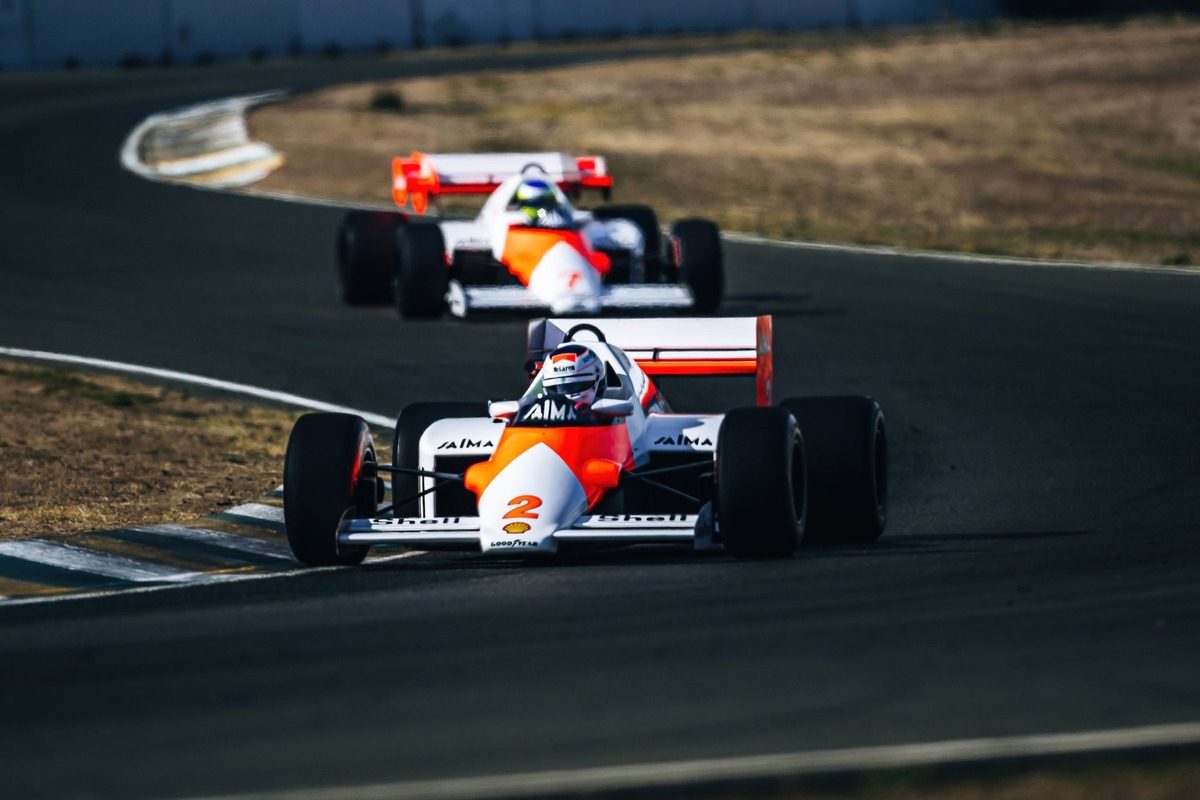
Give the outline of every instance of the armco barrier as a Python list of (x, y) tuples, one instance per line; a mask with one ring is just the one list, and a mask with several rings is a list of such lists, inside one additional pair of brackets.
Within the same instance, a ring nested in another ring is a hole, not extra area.
[(58, 69), (64, 66), (202, 62), (217, 58), (264, 57), (303, 52), (331, 52), (437, 45), (584, 37), (616, 37), (693, 31), (724, 32), (741, 29), (787, 29), (928, 22), (948, 17), (979, 18), (994, 15), (998, 0), (588, 0), (249, 0), (0, 0), (0, 68)]

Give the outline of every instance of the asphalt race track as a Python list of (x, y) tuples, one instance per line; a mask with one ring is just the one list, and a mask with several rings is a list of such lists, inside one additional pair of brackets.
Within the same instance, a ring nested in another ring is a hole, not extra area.
[[(470, 775), (1200, 720), (1200, 275), (970, 263), (729, 244), (729, 313), (774, 313), (778, 394), (850, 392), (876, 395), (887, 414), (893, 454), (891, 521), (884, 540), (876, 546), (812, 551), (788, 562), (742, 563), (666, 550), (532, 566), (463, 556), (420, 557), (367, 568), (169, 592), (0, 609), (0, 756), (7, 796), (137, 798)], [(337, 302), (331, 258), (339, 211), (152, 184), (121, 171), (116, 154), (126, 132), (150, 112), (245, 91), (363, 79), (422, 67), (346, 60), (160, 72), (0, 76), (0, 344), (132, 361), (261, 385), (389, 414), (411, 399), (509, 397), (522, 388), (522, 321), (403, 323), (389, 309), (351, 310)], [(718, 386), (723, 402), (750, 402), (749, 386)], [(79, 442), (79, 463), (86, 470), (89, 443)], [(680, 386), (687, 407), (697, 387)]]

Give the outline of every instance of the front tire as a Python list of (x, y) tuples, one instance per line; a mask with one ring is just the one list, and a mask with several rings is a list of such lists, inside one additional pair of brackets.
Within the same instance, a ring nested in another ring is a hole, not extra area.
[(863, 396), (789, 398), (780, 404), (795, 417), (804, 437), (809, 469), (809, 516), (806, 543), (842, 544), (874, 541), (882, 535), (886, 524), (888, 469), (886, 430), (881, 409), (872, 398)]
[(396, 233), (404, 221), (401, 215), (385, 212), (350, 211), (344, 217), (339, 228), (337, 246), (338, 277), (343, 301), (352, 306), (390, 303), (393, 298), (392, 271), (396, 256)]
[(782, 558), (792, 555), (805, 535), (807, 491), (804, 441), (795, 420), (785, 409), (776, 407), (757, 407), (732, 410), (726, 414), (719, 432), (716, 469), (716, 517), (720, 536), (728, 553), (736, 558)]
[(592, 213), (594, 218), (598, 220), (625, 219), (637, 226), (643, 237), (643, 263), (644, 267), (643, 280), (648, 283), (657, 283), (661, 281), (665, 265), (663, 241), (657, 214), (650, 206), (634, 204), (611, 204), (598, 207)]
[(397, 231), (397, 257), (395, 262), (394, 295), (399, 314), (405, 319), (430, 319), (439, 317), (446, 308), (446, 296), (448, 285), (448, 270), (444, 240), (440, 228), (435, 224), (408, 224)]
[(723, 252), (718, 228), (714, 223), (699, 218), (677, 221), (670, 230), (671, 260), (681, 280), (691, 289), (694, 299), (694, 311), (707, 315), (716, 312), (722, 300), (724, 287)]
[(292, 429), (287, 448), (284, 476), (284, 514), (288, 542), (297, 560), (303, 564), (314, 566), (358, 564), (364, 559), (369, 548), (364, 546), (339, 546), (337, 539), (338, 526), (348, 512), (361, 517), (373, 516), (376, 506), (376, 458), (372, 436), (366, 422), (356, 415), (331, 413), (311, 413), (301, 417)]

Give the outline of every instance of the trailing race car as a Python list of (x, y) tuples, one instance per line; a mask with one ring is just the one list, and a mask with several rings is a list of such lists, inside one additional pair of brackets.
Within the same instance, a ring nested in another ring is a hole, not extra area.
[[(355, 415), (313, 412), (298, 419), (288, 442), (284, 482), (284, 510), (288, 541), (297, 560), (310, 565), (355, 564), (375, 545), (497, 553), (544, 554), (570, 549), (648, 543), (676, 543), (700, 550), (721, 547), (735, 558), (787, 557), (803, 542), (866, 542), (881, 536), (886, 521), (887, 453), (883, 414), (871, 397), (804, 397), (772, 404), (771, 317), (754, 318), (537, 320), (529, 328), (531, 386), (520, 400), (483, 403), (413, 403), (402, 410), (396, 424), (391, 466), (381, 463), (367, 423)], [(713, 414), (673, 414), (652, 375), (755, 375), (757, 405)], [(391, 475), (390, 503), (383, 487)]]
[[(394, 303), (405, 318), (433, 318), (448, 310), (459, 318), (473, 312), (505, 310), (563, 314), (595, 314), (608, 309), (643, 310), (681, 309), (710, 314), (718, 308), (723, 294), (723, 258), (718, 228), (708, 220), (688, 219), (675, 222), (665, 243), (654, 210), (643, 205), (604, 205), (589, 212), (573, 208), (567, 196), (594, 189), (609, 197), (613, 181), (601, 156), (573, 158), (561, 153), (436, 155), (414, 154), (393, 161), (393, 198), (401, 209), (411, 206), (413, 213), (350, 211), (340, 228), (337, 252), (343, 299), (350, 304)], [(429, 204), (443, 196), (491, 193), (475, 220), (421, 219)]]

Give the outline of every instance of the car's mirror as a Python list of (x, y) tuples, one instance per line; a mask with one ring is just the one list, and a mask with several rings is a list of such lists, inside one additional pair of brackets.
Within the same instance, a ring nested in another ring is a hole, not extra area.
[(602, 398), (595, 401), (591, 409), (592, 413), (597, 416), (604, 417), (628, 417), (634, 413), (634, 402), (629, 398), (619, 399)]
[(491, 401), (488, 405), (488, 413), (491, 418), (509, 421), (515, 418), (519, 410), (519, 401)]

